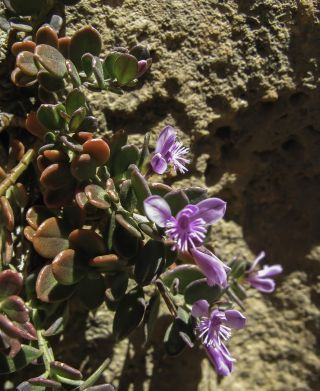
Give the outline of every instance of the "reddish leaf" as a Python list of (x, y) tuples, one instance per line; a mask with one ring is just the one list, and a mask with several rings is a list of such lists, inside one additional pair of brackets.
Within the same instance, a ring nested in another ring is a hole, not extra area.
[(11, 270), (6, 270), (0, 273), (0, 299), (2, 299), (8, 297), (12, 295), (18, 295), (20, 292), (23, 286), (23, 280), (19, 273), (15, 272)]
[(40, 225), (35, 234), (33, 240), (33, 244), (35, 249), (37, 253), (45, 258), (51, 259), (61, 252), (69, 247), (69, 243), (67, 238), (69, 231), (67, 227), (63, 225), (63, 222), (57, 218), (53, 217), (46, 220)]

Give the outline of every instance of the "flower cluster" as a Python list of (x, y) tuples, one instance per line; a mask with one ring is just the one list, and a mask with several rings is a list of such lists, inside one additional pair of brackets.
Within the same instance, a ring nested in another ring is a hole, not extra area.
[[(228, 273), (232, 270), (204, 246), (208, 227), (224, 217), (226, 210), (226, 202), (218, 198), (208, 198), (194, 204), (189, 203), (174, 215), (166, 199), (158, 195), (152, 195), (144, 200), (144, 210), (147, 217), (160, 228), (165, 236), (172, 244), (172, 249), (177, 251), (182, 257), (187, 254), (192, 258), (205, 277), (209, 286), (217, 286), (223, 289), (228, 290)], [(238, 311), (232, 309), (224, 311), (217, 308), (211, 311), (208, 301), (202, 299), (195, 302), (192, 307), (192, 316), (196, 319), (195, 332), (205, 348), (209, 358), (219, 375), (228, 376), (233, 370), (235, 360), (224, 343), (231, 337), (231, 328), (240, 329), (245, 327), (246, 318)], [(150, 162), (153, 171), (162, 175), (167, 169), (168, 165), (172, 162), (174, 169), (183, 173), (187, 171), (186, 164), (189, 160), (185, 156), (189, 150), (176, 141), (176, 134), (172, 126), (166, 126), (161, 132), (153, 155)], [(275, 283), (271, 277), (281, 273), (282, 269), (281, 265), (265, 266), (261, 271), (256, 271), (256, 266), (266, 254), (262, 252), (242, 277), (249, 284), (262, 292), (272, 292), (275, 287)]]
[(221, 261), (212, 253), (202, 246), (206, 237), (207, 227), (221, 219), (225, 215), (226, 203), (222, 200), (218, 198), (210, 198), (202, 201), (195, 205), (189, 204), (184, 207), (176, 216), (172, 216), (171, 210), (166, 200), (159, 196), (154, 195), (147, 198), (144, 203), (145, 212), (147, 217), (159, 227), (164, 228), (165, 233), (169, 239), (173, 240), (174, 243), (173, 248), (181, 252), (189, 252), (207, 279), (208, 285), (218, 285), (224, 288), (227, 286), (227, 272), (231, 269)]
[(205, 300), (199, 300), (192, 306), (192, 314), (197, 320), (196, 331), (205, 348), (209, 358), (219, 375), (227, 376), (232, 372), (235, 359), (232, 358), (230, 353), (225, 345), (223, 341), (227, 341), (231, 336), (231, 328), (240, 329), (245, 327), (246, 319), (239, 311), (233, 310), (229, 310), (223, 311), (216, 309), (210, 312), (209, 309), (209, 303)]

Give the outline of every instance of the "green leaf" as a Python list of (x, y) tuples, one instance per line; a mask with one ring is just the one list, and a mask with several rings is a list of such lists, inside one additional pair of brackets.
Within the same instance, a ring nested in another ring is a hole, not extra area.
[(104, 76), (103, 72), (103, 68), (102, 63), (99, 57), (94, 57), (93, 66), (93, 72), (99, 88), (102, 89), (106, 88), (105, 87)]
[(140, 232), (139, 228), (134, 219), (133, 220), (130, 216), (124, 215), (126, 214), (117, 213), (116, 216), (116, 222), (129, 232), (132, 236), (138, 238), (138, 239), (142, 239), (143, 237), (142, 233)]
[(129, 179), (124, 181), (123, 181), (120, 188), (120, 194), (119, 192), (121, 204), (124, 208), (129, 211), (133, 211), (135, 208), (137, 204), (137, 198), (131, 184), (131, 180)]
[(86, 115), (87, 111), (85, 107), (80, 107), (80, 108), (76, 110), (73, 114), (69, 123), (69, 129), (72, 133), (76, 132), (84, 119)]
[(28, 309), (22, 298), (21, 297), (12, 295), (1, 302), (0, 309), (13, 321), (19, 322), (20, 323), (24, 323), (30, 320), (29, 319)]
[(99, 209), (106, 209), (110, 208), (110, 204), (106, 199), (106, 192), (103, 188), (99, 186), (94, 184), (90, 184), (85, 187), (85, 193), (88, 198), (90, 204), (94, 206)]
[(139, 285), (143, 286), (148, 285), (161, 274), (165, 264), (165, 251), (164, 244), (161, 242), (153, 240), (149, 240), (139, 252), (135, 258), (136, 259), (135, 264), (134, 275), (135, 279)]
[(187, 205), (189, 204), (189, 202), (188, 198), (182, 189), (177, 191), (172, 191), (164, 196), (165, 201), (166, 200), (170, 207), (173, 216), (174, 216)]
[(139, 326), (143, 319), (145, 311), (145, 302), (144, 297), (143, 290), (139, 288), (134, 288), (121, 299), (118, 305), (115, 315), (113, 325), (113, 333), (118, 341), (126, 337)]
[(121, 53), (115, 61), (113, 65), (113, 73), (118, 82), (120, 86), (124, 86), (128, 84), (136, 78), (138, 73), (138, 63), (137, 59), (133, 56), (125, 53)]
[(144, 325), (145, 343), (147, 343), (150, 339), (155, 328), (160, 308), (160, 297), (159, 293), (156, 292), (150, 299), (147, 305), (146, 311), (144, 319)]
[(106, 233), (107, 239), (107, 246), (108, 250), (111, 250), (113, 242), (113, 237), (116, 226), (115, 215), (116, 215), (114, 211), (113, 211), (109, 217)]
[(18, 273), (11, 270), (5, 270), (0, 273), (0, 300), (2, 300), (12, 295), (18, 295), (20, 292), (23, 286), (23, 281), (22, 277)]
[(54, 76), (50, 73), (46, 71), (40, 71), (37, 76), (39, 84), (44, 88), (50, 92), (56, 92), (61, 90), (64, 89), (64, 80), (60, 78), (58, 78)]
[(186, 287), (192, 282), (204, 278), (204, 276), (196, 265), (180, 265), (171, 270), (166, 271), (161, 278), (163, 282), (167, 287), (171, 287), (175, 280), (179, 280), (178, 287), (178, 292), (183, 294)]
[(63, 78), (67, 72), (66, 62), (64, 57), (58, 50), (51, 46), (43, 44), (36, 46), (35, 53), (35, 57), (45, 69), (53, 75), (59, 78)]
[(4, 354), (0, 352), (0, 375), (16, 372), (22, 369), (31, 363), (38, 358), (42, 356), (43, 353), (39, 350), (27, 345), (21, 345), (21, 349), (17, 355), (13, 358), (10, 358)]
[(119, 176), (126, 172), (128, 168), (131, 164), (135, 164), (138, 162), (139, 158), (139, 149), (134, 145), (124, 145), (116, 155), (114, 159), (113, 170), (114, 177), (115, 176)]
[(163, 183), (159, 183), (153, 182), (154, 183), (150, 183), (149, 185), (152, 195), (158, 195), (162, 197), (163, 197), (167, 194), (173, 190), (171, 187)]
[(145, 178), (140, 172), (136, 166), (133, 165), (129, 168), (131, 168), (131, 183), (137, 199), (137, 207), (139, 211), (143, 214), (144, 214), (144, 208), (143, 203), (146, 198), (152, 195), (151, 194), (151, 193), (148, 183)]
[(125, 272), (120, 272), (115, 275), (111, 277), (111, 287), (110, 285), (111, 292), (115, 300), (119, 300), (125, 293), (127, 289), (128, 285), (129, 278), (127, 273)]
[(41, 105), (37, 112), (37, 118), (39, 121), (46, 129), (51, 130), (61, 130), (64, 128), (65, 124), (65, 120), (60, 114), (61, 111), (65, 111), (65, 107), (60, 103), (55, 105), (49, 104), (45, 104)]
[(81, 59), (82, 63), (82, 68), (85, 73), (87, 77), (89, 77), (91, 76), (93, 72), (94, 58), (95, 58), (92, 54), (88, 53), (87, 53), (83, 55)]
[(74, 87), (78, 87), (82, 85), (81, 80), (78, 72), (77, 69), (74, 64), (71, 60), (67, 59), (66, 61), (66, 65), (68, 73), (71, 79), (71, 81)]
[(70, 116), (77, 110), (82, 107), (85, 107), (86, 101), (85, 95), (78, 88), (74, 88), (68, 95), (66, 101), (66, 111)]
[(220, 287), (216, 286), (211, 286), (213, 287), (208, 286), (206, 278), (197, 280), (190, 283), (185, 289), (184, 294), (186, 303), (192, 304), (198, 300), (202, 299), (207, 300), (210, 304), (216, 301), (220, 298), (222, 291)]
[(54, 276), (58, 282), (64, 285), (71, 285), (75, 284), (81, 280), (87, 273), (89, 268), (88, 262), (88, 258), (82, 254), (71, 249), (67, 249), (59, 253), (54, 259), (52, 263), (52, 271)]
[(141, 170), (143, 170), (146, 164), (148, 158), (150, 154), (149, 149), (150, 133), (146, 133), (144, 137), (144, 140), (142, 148), (140, 154), (140, 156), (138, 164), (138, 168)]
[(45, 302), (50, 303), (58, 302), (63, 301), (69, 298), (73, 294), (75, 289), (73, 285), (72, 286), (62, 285), (58, 283), (53, 274), (51, 265), (45, 265), (41, 270), (38, 276), (36, 284), (36, 291), (38, 299)]
[(108, 162), (112, 163), (111, 170), (112, 171), (114, 165), (114, 159), (116, 158), (122, 147), (126, 145), (128, 138), (128, 137), (127, 133), (123, 130), (119, 130), (113, 134), (111, 141), (110, 150), (110, 161)]
[(90, 26), (86, 26), (76, 32), (71, 39), (70, 46), (70, 57), (73, 62), (78, 70), (82, 70), (82, 62), (81, 60), (83, 55), (90, 52), (94, 56), (99, 56), (102, 48), (102, 42), (101, 37), (97, 30)]
[(196, 204), (208, 198), (208, 194), (207, 189), (199, 187), (192, 187), (184, 189), (183, 190), (184, 192), (187, 196), (189, 200), (189, 203), (194, 204)]
[(109, 53), (104, 61), (103, 65), (104, 77), (106, 79), (114, 79), (115, 77), (113, 70), (114, 64), (116, 60), (120, 57), (121, 53), (117, 52), (113, 52)]
[(113, 247), (117, 254), (126, 259), (134, 256), (137, 252), (139, 248), (140, 242), (138, 238), (130, 234), (128, 230), (121, 226), (122, 225), (117, 224), (113, 234)]

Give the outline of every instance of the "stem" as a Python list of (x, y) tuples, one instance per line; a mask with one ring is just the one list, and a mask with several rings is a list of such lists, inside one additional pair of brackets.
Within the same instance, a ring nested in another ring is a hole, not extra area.
[(83, 382), (79, 389), (79, 391), (83, 391), (87, 388), (95, 384), (105, 369), (106, 369), (110, 362), (111, 361), (110, 358), (107, 358), (100, 366), (88, 379)]
[(79, 153), (81, 153), (83, 151), (83, 147), (80, 145), (75, 144), (68, 140), (66, 136), (64, 136), (64, 135), (60, 137), (60, 139), (64, 146), (65, 146), (74, 152)]
[(176, 306), (170, 296), (167, 290), (162, 281), (158, 279), (158, 280), (155, 281), (157, 287), (169, 310), (172, 316), (175, 317), (177, 316), (177, 311)]
[(49, 375), (50, 371), (50, 363), (55, 360), (54, 359), (54, 358), (52, 350), (48, 345), (48, 343), (42, 334), (42, 330), (37, 330), (38, 344), (41, 351), (43, 351), (43, 359), (46, 370), (46, 371)]
[(237, 303), (242, 310), (245, 310), (245, 308), (242, 302), (230, 287), (228, 286), (225, 290), (224, 292), (227, 293), (228, 296)]
[(34, 158), (36, 154), (36, 152), (35, 148), (30, 148), (25, 154), (18, 165), (14, 168), (11, 171), (8, 175), (0, 184), (0, 196), (6, 195), (5, 194), (9, 187), (15, 184), (15, 183), (22, 174), (28, 167)]

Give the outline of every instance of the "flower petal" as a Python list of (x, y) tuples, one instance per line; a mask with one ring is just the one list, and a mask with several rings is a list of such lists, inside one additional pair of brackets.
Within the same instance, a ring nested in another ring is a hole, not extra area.
[(155, 195), (156, 196), (151, 196), (144, 200), (144, 208), (146, 216), (160, 227), (165, 227), (168, 220), (172, 217), (170, 208), (168, 204), (164, 199), (159, 196)]
[(227, 321), (223, 323), (232, 328), (239, 329), (244, 328), (246, 323), (246, 317), (242, 315), (239, 311), (235, 310), (226, 310), (225, 313), (226, 319)]
[(206, 249), (207, 253), (203, 252), (196, 248), (192, 248), (190, 251), (195, 261), (201, 270), (207, 278), (207, 282), (209, 286), (218, 285), (224, 288), (227, 286), (227, 275), (226, 271), (230, 271), (230, 268), (224, 264), (213, 254)]
[(208, 224), (212, 224), (223, 218), (224, 215), (226, 210), (226, 202), (218, 198), (209, 198), (207, 199), (202, 201), (197, 204), (199, 211), (195, 217), (197, 218), (201, 218)]
[(231, 356), (228, 350), (223, 343), (222, 343), (219, 348), (217, 347), (209, 346), (205, 346), (207, 354), (217, 373), (222, 376), (226, 376), (230, 375), (233, 370), (233, 362), (235, 361)]
[(168, 126), (164, 127), (160, 134), (156, 144), (155, 153), (160, 153), (161, 155), (165, 155), (173, 145), (175, 143), (176, 139), (176, 132), (174, 128), (168, 125)]
[(160, 153), (156, 153), (152, 158), (150, 162), (152, 168), (154, 172), (161, 175), (162, 174), (167, 170), (167, 166), (168, 166), (166, 161), (162, 156)]
[(250, 284), (251, 286), (264, 293), (271, 293), (274, 291), (275, 287), (275, 283), (272, 279), (266, 278), (260, 278), (256, 276), (255, 277), (251, 277), (247, 278), (247, 280)]
[(248, 273), (252, 272), (257, 266), (260, 262), (266, 255), (267, 254), (263, 251), (262, 251), (253, 262), (251, 266), (248, 271)]
[(193, 317), (197, 317), (208, 316), (209, 312), (209, 303), (205, 300), (199, 300), (195, 302), (192, 307), (192, 311), (191, 313)]
[(266, 278), (267, 277), (272, 277), (276, 275), (281, 274), (283, 271), (283, 269), (281, 265), (279, 264), (275, 265), (269, 266), (264, 266), (264, 268), (262, 270), (258, 271), (257, 276), (260, 277)]

